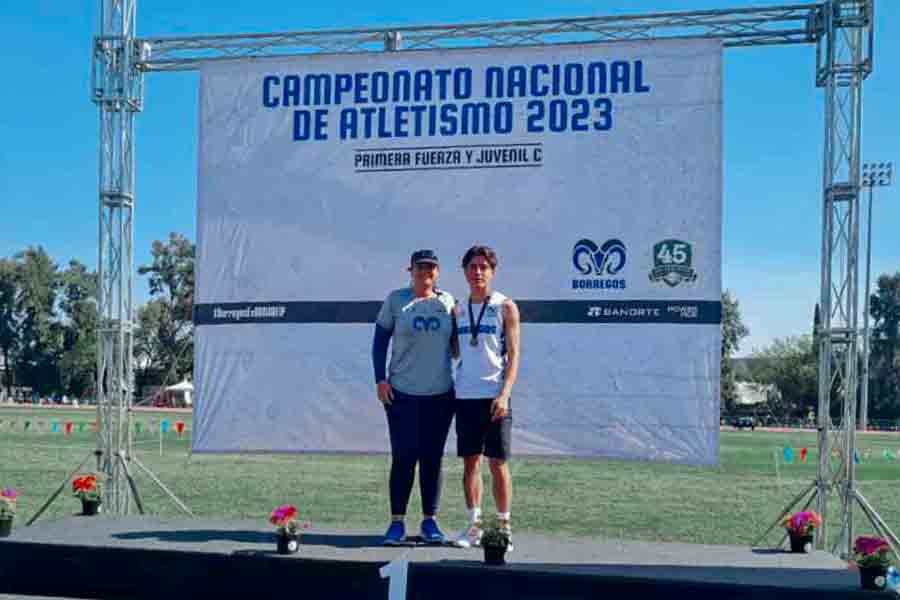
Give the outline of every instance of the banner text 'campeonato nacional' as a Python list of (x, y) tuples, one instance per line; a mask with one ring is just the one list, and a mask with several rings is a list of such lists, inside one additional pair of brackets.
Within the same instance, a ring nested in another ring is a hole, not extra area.
[[(435, 137), (440, 138), (467, 136), (527, 133), (602, 132), (614, 128), (614, 96), (649, 93), (651, 89), (642, 60), (621, 60), (502, 66), (488, 66), (475, 70), (465, 67), (410, 70), (404, 69), (349, 73), (268, 73), (260, 78), (260, 95), (263, 108), (274, 110), (292, 110), (290, 138), (299, 142)], [(524, 102), (524, 111), (516, 110), (519, 102)]]

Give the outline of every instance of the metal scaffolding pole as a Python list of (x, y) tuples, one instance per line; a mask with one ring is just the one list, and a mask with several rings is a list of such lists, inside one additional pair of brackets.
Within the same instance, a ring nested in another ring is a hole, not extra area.
[[(819, 444), (820, 450), (818, 508), (823, 518), (827, 520), (827, 486), (837, 491), (839, 500), (839, 534), (832, 551), (848, 556), (852, 547), (856, 444), (855, 425), (857, 415), (858, 363), (858, 285), (860, 140), (862, 111), (861, 98), (863, 80), (871, 71), (873, 4), (871, 0), (832, 0), (824, 4), (820, 13), (821, 26), (824, 33), (817, 47), (817, 85), (825, 89), (825, 136), (823, 172), (823, 226), (821, 298), (822, 308), (822, 334), (819, 339)], [(840, 424), (830, 428), (831, 410), (836, 403), (841, 407)], [(832, 442), (839, 451), (839, 468), (832, 469), (830, 449)], [(824, 549), (827, 539), (827, 526), (823, 526), (816, 546)]]
[(108, 478), (102, 492), (107, 513), (128, 514), (131, 505), (127, 472), (120, 457), (129, 458), (133, 449), (129, 419), (133, 382), (133, 227), (134, 205), (134, 114), (142, 109), (143, 74), (136, 66), (140, 59), (134, 37), (136, 0), (102, 0), (100, 16), (100, 35), (94, 40), (91, 90), (92, 100), (99, 108), (100, 128), (98, 277), (99, 281), (98, 308), (100, 324), (97, 373), (98, 469)]
[[(847, 553), (852, 536), (852, 506), (857, 500), (854, 466), (857, 381), (859, 219), (858, 214), (862, 82), (872, 69), (874, 0), (829, 0), (817, 3), (753, 8), (485, 23), (177, 37), (134, 38), (135, 0), (102, 0), (101, 35), (95, 39), (93, 95), (101, 113), (100, 190), (100, 312), (103, 326), (98, 355), (98, 419), (101, 425), (98, 441), (104, 468), (115, 483), (110, 486), (114, 510), (127, 511), (127, 482), (114, 457), (132, 455), (127, 417), (131, 395), (132, 318), (133, 116), (142, 107), (142, 72), (194, 70), (209, 62), (333, 53), (396, 52), (415, 50), (624, 42), (673, 39), (719, 38), (726, 48), (753, 46), (816, 44), (816, 83), (825, 90), (825, 137), (823, 183), (821, 279), (822, 333), (819, 337), (818, 462), (816, 479), (810, 484), (818, 510), (826, 517), (829, 494), (840, 492), (840, 537), (834, 548)], [(827, 528), (823, 527), (817, 535), (817, 548), (826, 547)], [(831, 406), (841, 406), (840, 423), (832, 424)], [(831, 448), (838, 450), (838, 467), (831, 463)]]

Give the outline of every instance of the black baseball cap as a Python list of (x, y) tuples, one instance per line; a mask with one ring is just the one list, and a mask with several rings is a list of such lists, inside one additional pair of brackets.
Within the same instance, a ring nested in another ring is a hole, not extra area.
[(414, 251), (411, 257), (411, 264), (427, 263), (437, 265), (439, 264), (438, 258), (435, 252), (431, 248)]

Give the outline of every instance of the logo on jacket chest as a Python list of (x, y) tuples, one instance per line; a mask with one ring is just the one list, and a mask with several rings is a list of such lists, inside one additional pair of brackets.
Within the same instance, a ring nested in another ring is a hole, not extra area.
[(415, 331), (438, 331), (441, 327), (441, 321), (436, 317), (426, 317), (419, 315), (413, 318), (412, 326)]

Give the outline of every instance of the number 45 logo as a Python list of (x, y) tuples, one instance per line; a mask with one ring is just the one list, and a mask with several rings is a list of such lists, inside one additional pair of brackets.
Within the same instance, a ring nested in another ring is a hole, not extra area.
[(654, 283), (664, 283), (672, 288), (683, 282), (692, 283), (697, 279), (697, 273), (692, 267), (692, 244), (676, 239), (667, 239), (653, 245), (654, 267), (649, 276), (650, 281)]

